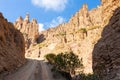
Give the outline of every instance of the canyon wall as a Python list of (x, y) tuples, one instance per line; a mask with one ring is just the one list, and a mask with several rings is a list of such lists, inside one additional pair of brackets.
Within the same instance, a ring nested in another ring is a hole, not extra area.
[(120, 1), (118, 0), (101, 0), (101, 5), (96, 8), (89, 11), (87, 6), (86, 4), (77, 12), (72, 16), (70, 20), (66, 23), (61, 24), (54, 28), (51, 28), (45, 31), (40, 32), (38, 39), (39, 44), (34, 45), (34, 46), (27, 51), (26, 55), (30, 57), (30, 56), (39, 57), (43, 57), (44, 60), (44, 55), (48, 54), (49, 53), (53, 53), (57, 54), (61, 52), (68, 52), (72, 51), (80, 57), (78, 58), (82, 58), (84, 67), (84, 73), (93, 73), (93, 72), (98, 75), (101, 79), (102, 80), (119, 80), (120, 78), (120, 73), (119, 56), (120, 58), (119, 51), (119, 21), (120, 13), (119, 15), (120, 9), (119, 11)]
[(100, 76), (101, 80), (120, 80), (120, 1), (118, 0), (102, 0), (103, 9), (102, 13), (103, 13), (102, 17), (103, 21), (102, 24), (106, 26), (104, 28), (103, 30), (101, 36), (102, 34), (102, 36), (95, 46), (93, 52), (93, 68), (94, 72)]
[(25, 59), (24, 54), (25, 56), (25, 50), (24, 39), (21, 33), (16, 29), (15, 28), (13, 24), (7, 21), (8, 20), (4, 18), (1, 12), (0, 14), (0, 73), (7, 71), (10, 71), (15, 69), (19, 67), (23, 64), (25, 63)]
[[(29, 55), (38, 57), (36, 56), (40, 54), (42, 54), (39, 56), (44, 58), (44, 55), (49, 53), (53, 53), (57, 54), (61, 52), (68, 52), (72, 51), (76, 54), (80, 56), (79, 57), (83, 59), (84, 69), (85, 67), (84, 72), (87, 73), (92, 73), (92, 51), (94, 47), (95, 44), (100, 37), (101, 31), (102, 31), (101, 26), (101, 8), (100, 6), (97, 8), (90, 11), (88, 11), (88, 6), (85, 4), (76, 14), (72, 16), (68, 23), (61, 24), (58, 26), (54, 28), (51, 28), (47, 30), (40, 33), (38, 41), (40, 44), (37, 45), (39, 48), (33, 49), (36, 48), (35, 47), (29, 50), (27, 51), (30, 52), (26, 55), (31, 56)], [(40, 53), (36, 55), (36, 53), (32, 50), (34, 49), (36, 51), (36, 49), (38, 49), (37, 52), (39, 52)]]

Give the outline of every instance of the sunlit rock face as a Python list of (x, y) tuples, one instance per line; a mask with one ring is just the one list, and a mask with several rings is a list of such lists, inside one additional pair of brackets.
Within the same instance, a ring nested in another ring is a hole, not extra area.
[[(120, 47), (117, 44), (119, 44), (119, 39), (117, 42), (117, 40), (119, 37), (118, 33), (119, 31), (119, 10), (115, 11), (119, 6), (120, 5), (120, 1), (118, 0), (101, 0), (101, 5), (96, 8), (89, 11), (88, 8), (88, 6), (86, 4), (77, 12), (73, 15), (67, 23), (65, 23), (61, 24), (54, 28), (51, 28), (45, 31), (41, 32), (40, 33), (38, 37), (38, 26), (36, 22), (38, 22), (36, 20), (32, 20), (32, 22), (29, 21), (29, 15), (27, 15), (25, 19), (22, 19), (21, 17), (16, 20), (15, 24), (16, 28), (20, 30), (23, 34), (25, 38), (25, 40), (27, 44), (27, 48), (29, 48), (27, 51), (26, 55), (30, 57), (30, 56), (35, 57), (40, 57), (44, 58), (44, 55), (49, 53), (53, 53), (57, 54), (61, 52), (68, 52), (72, 51), (80, 57), (78, 58), (82, 58), (84, 67), (84, 73), (91, 73), (95, 72), (96, 74), (101, 76), (103, 79), (104, 80), (120, 80), (116, 77), (112, 78), (109, 78), (109, 76), (113, 76), (115, 72), (116, 74), (114, 75), (119, 75), (119, 64), (118, 59), (119, 61), (119, 55), (116, 49)], [(113, 61), (112, 64), (118, 64), (117, 68), (115, 68), (110, 70), (111, 66), (113, 67), (114, 66), (110, 64), (111, 62), (112, 61)], [(36, 42), (36, 38), (40, 44), (37, 44), (30, 48), (30, 44)], [(100, 70), (98, 66), (101, 65), (101, 62), (103, 62), (105, 67), (101, 69)], [(111, 45), (112, 47), (112, 49), (107, 46), (105, 45)], [(113, 54), (114, 50), (116, 50), (115, 55)], [(113, 15), (117, 17), (115, 17), (111, 18)], [(115, 42), (116, 46), (116, 47), (113, 45)], [(110, 51), (114, 48), (113, 52)], [(117, 60), (114, 60), (112, 59), (112, 57)], [(117, 69), (118, 69), (118, 71), (114, 71)], [(33, 30), (34, 27), (34, 32)], [(24, 34), (25, 31), (25, 36)], [(103, 59), (106, 58), (105, 60)]]
[(8, 20), (4, 18), (1, 12), (0, 14), (0, 73), (2, 72), (9, 71), (13, 70), (21, 66), (21, 65), (25, 63), (25, 59), (24, 54), (25, 56), (25, 51), (24, 38), (20, 32), (19, 30), (18, 32), (17, 28), (16, 30), (13, 24), (7, 21)]
[[(101, 8), (100, 6), (97, 8), (90, 11), (88, 10), (88, 6), (85, 4), (76, 14), (72, 16), (68, 23), (61, 24), (58, 26), (54, 28), (51, 28), (47, 30), (40, 33), (38, 40), (38, 42), (40, 42), (41, 43), (36, 46), (39, 46), (39, 50), (41, 54), (41, 58), (42, 56), (44, 59), (44, 55), (49, 53), (53, 53), (57, 54), (61, 52), (68, 52), (72, 51), (76, 54), (80, 56), (79, 57), (83, 59), (84, 68), (84, 72), (87, 73), (92, 73), (92, 51), (94, 47), (94, 45), (100, 37), (101, 31), (102, 31), (101, 24)], [(31, 51), (31, 54), (27, 54), (30, 56), (30, 55), (32, 56), (33, 55), (31, 50), (28, 51)]]
[(32, 19), (31, 23), (29, 20), (29, 15), (28, 13), (24, 19), (21, 17), (20, 17), (15, 21), (14, 25), (19, 31), (20, 29), (20, 31), (23, 35), (25, 39), (25, 46), (27, 50), (31, 45), (32, 45), (36, 43), (37, 43), (37, 39), (39, 34), (38, 29), (39, 25), (37, 23), (36, 19)]
[[(41, 55), (43, 55), (43, 56), (48, 53), (56, 53), (56, 54), (61, 52), (72, 51), (76, 54), (80, 56), (79, 57), (83, 59), (84, 68), (84, 72), (87, 73), (92, 73), (94, 68), (94, 72), (95, 71), (94, 64), (93, 63), (95, 63), (97, 63), (95, 59), (95, 61), (93, 60), (94, 58), (97, 59), (97, 58), (94, 57), (99, 57), (99, 56), (99, 55), (94, 56), (94, 54), (99, 54), (99, 51), (93, 54), (94, 46), (98, 41), (101, 37), (103, 30), (108, 23), (110, 19), (113, 14), (115, 9), (120, 5), (119, 2), (119, 0), (102, 0), (102, 1), (101, 5), (96, 8), (89, 11), (86, 4), (74, 15), (71, 18), (68, 22), (68, 23), (61, 24), (58, 26), (54, 28), (49, 29), (40, 33), (40, 36), (39, 41), (42, 43), (38, 46), (40, 46)], [(108, 34), (106, 30), (104, 33)], [(52, 48), (49, 47), (52, 46)], [(92, 63), (92, 60), (94, 62)], [(99, 63), (98, 61), (98, 65), (99, 65)], [(100, 60), (99, 58), (98, 59), (98, 60)], [(99, 48), (98, 50), (100, 50)], [(93, 64), (93, 68), (92, 67)]]

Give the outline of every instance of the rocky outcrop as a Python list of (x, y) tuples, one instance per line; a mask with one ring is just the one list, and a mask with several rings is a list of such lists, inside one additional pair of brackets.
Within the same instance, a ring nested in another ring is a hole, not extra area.
[[(79, 55), (80, 59), (82, 56), (83, 60), (83, 63), (85, 68), (84, 71), (86, 73), (92, 73), (92, 52), (94, 45), (100, 37), (100, 34), (102, 30), (101, 27), (101, 7), (99, 7), (90, 11), (88, 11), (88, 8), (86, 4), (76, 13), (76, 14), (72, 16), (68, 23), (61, 24), (58, 26), (54, 28), (51, 28), (47, 30), (40, 33), (39, 40), (40, 44), (36, 45), (40, 47), (41, 58), (42, 57), (44, 57), (44, 55), (50, 53), (54, 53), (56, 54), (62, 52), (68, 52), (72, 51), (76, 54)], [(31, 55), (29, 54), (28, 54), (29, 56)], [(94, 13), (96, 14), (93, 14)]]
[(20, 17), (16, 20), (14, 24), (17, 29), (20, 30), (20, 31), (23, 35), (25, 39), (25, 46), (27, 50), (31, 45), (32, 45), (36, 43), (37, 43), (37, 39), (39, 34), (38, 29), (39, 26), (38, 25), (36, 19), (32, 19), (31, 23), (29, 20), (29, 14), (27, 14), (24, 20), (22, 17)]
[(102, 35), (102, 37), (95, 46), (94, 48), (93, 55), (93, 68), (94, 72), (100, 76), (101, 80), (120, 80), (120, 1), (118, 0), (113, 0), (105, 1), (107, 0), (102, 0), (103, 10), (103, 24), (106, 25), (103, 30)]
[(23, 64), (24, 64), (25, 60), (24, 53), (25, 55), (25, 50), (24, 39), (21, 33), (16, 29), (15, 28), (12, 23), (8, 22), (6, 18), (5, 20), (3, 16), (0, 12), (0, 73), (4, 72), (5, 71), (10, 71), (15, 69), (19, 67)]
[[(27, 54), (30, 56), (34, 54), (34, 52), (32, 54), (32, 51), (34, 51), (36, 52), (35, 48), (37, 49), (37, 53), (39, 50), (39, 54), (36, 54), (35, 57), (38, 57), (40, 54), (40, 57), (44, 57), (45, 54), (52, 53), (56, 53), (73, 51), (75, 54), (79, 55), (79, 58), (82, 58), (84, 67), (84, 73), (92, 73), (94, 69), (94, 72), (101, 77), (101, 80), (119, 80), (120, 78), (120, 73), (119, 56), (120, 58), (119, 51), (119, 31), (120, 33), (119, 27), (119, 23), (120, 11), (118, 7), (120, 6), (120, 1), (118, 0), (101, 0), (102, 4), (95, 9), (93, 9), (90, 11), (89, 12), (86, 4), (74, 15), (71, 18), (68, 22), (68, 23), (61, 24), (58, 26), (54, 28), (51, 28), (47, 30), (40, 33), (38, 41), (41, 44), (37, 44), (33, 49), (31, 52), (31, 50), (30, 49), (31, 54)], [(117, 8), (118, 8), (116, 11), (114, 10)]]
[(120, 3), (119, 4), (119, 0), (101, 0), (102, 6), (102, 16), (101, 14), (102, 20), (102, 26), (105, 27), (105, 25), (109, 23), (109, 21), (112, 16), (112, 14), (113, 14), (115, 9), (119, 7)]

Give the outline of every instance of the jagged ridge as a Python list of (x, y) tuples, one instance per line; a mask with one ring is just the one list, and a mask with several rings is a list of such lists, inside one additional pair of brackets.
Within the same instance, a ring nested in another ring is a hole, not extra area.
[(31, 23), (29, 20), (29, 14), (27, 14), (24, 20), (22, 19), (24, 18), (20, 17), (15, 21), (14, 25), (19, 31), (20, 29), (21, 34), (22, 32), (25, 39), (25, 46), (27, 50), (31, 45), (32, 45), (36, 43), (37, 43), (37, 39), (39, 34), (38, 29), (39, 25), (37, 23), (36, 19), (32, 19)]

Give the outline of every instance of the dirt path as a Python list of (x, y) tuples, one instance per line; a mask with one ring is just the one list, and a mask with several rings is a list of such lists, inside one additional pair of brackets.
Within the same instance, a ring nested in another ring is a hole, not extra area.
[(45, 62), (41, 60), (37, 60), (31, 59), (32, 60), (29, 59), (27, 63), (22, 67), (15, 72), (9, 75), (5, 76), (4, 80), (65, 80), (63, 79), (58, 78), (60, 79), (54, 79), (52, 75), (52, 73), (49, 67)]
[(18, 70), (16, 72), (9, 75), (5, 77), (5, 80), (32, 80), (34, 77), (34, 75), (36, 71), (35, 71), (37, 67), (38, 63), (38, 61), (36, 60), (27, 60), (29, 61), (25, 64), (27, 65), (25, 65)]

